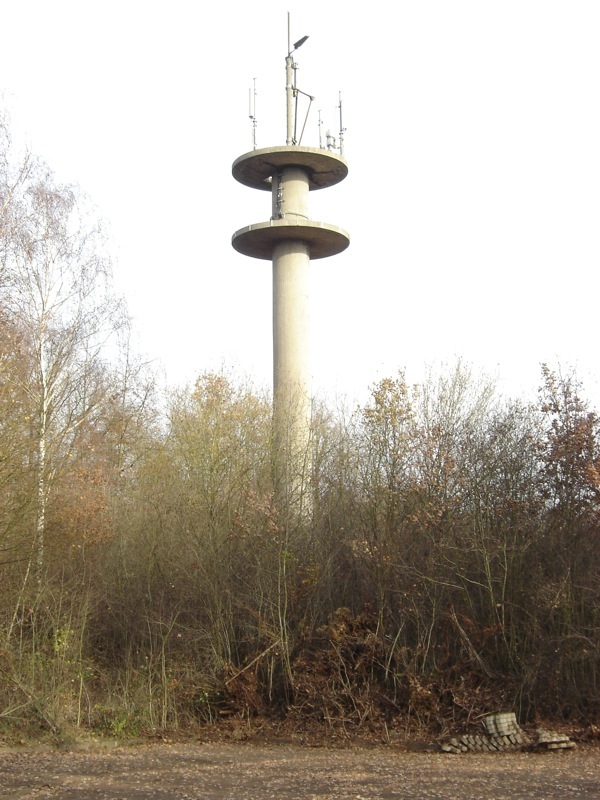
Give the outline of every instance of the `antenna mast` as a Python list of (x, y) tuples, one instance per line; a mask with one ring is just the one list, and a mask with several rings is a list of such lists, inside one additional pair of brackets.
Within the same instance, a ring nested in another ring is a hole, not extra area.
[(293, 67), (293, 63), (290, 33), (290, 15), (289, 11), (287, 15), (288, 29), (288, 54), (286, 58), (286, 145), (290, 146), (293, 142), (293, 85), (292, 81)]
[(343, 135), (346, 129), (343, 127), (342, 116), (342, 103), (341, 90), (339, 93), (339, 106), (338, 104), (339, 112), (339, 122), (340, 126), (339, 133), (339, 152), (342, 157), (343, 155), (343, 145), (344, 137)]
[[(293, 100), (296, 98), (296, 106), (299, 92), (305, 94), (296, 88), (296, 72), (297, 66), (293, 60), (293, 52), (303, 45), (309, 37), (304, 36), (292, 45), (290, 34), (290, 14), (288, 11), (288, 53), (286, 57), (286, 145), (288, 146), (297, 144), (295, 133), (295, 117)], [(313, 98), (309, 96), (312, 102)]]
[(249, 89), (249, 117), (252, 122), (252, 135), (253, 149), (256, 149), (257, 145), (256, 131), (257, 127), (256, 106), (256, 77), (253, 80), (253, 87)]

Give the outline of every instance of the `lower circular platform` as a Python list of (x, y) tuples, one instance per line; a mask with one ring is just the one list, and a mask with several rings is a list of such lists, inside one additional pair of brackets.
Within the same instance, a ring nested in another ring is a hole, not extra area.
[(311, 260), (332, 256), (344, 251), (348, 247), (350, 240), (348, 233), (339, 227), (320, 222), (295, 218), (291, 220), (286, 218), (249, 225), (235, 232), (232, 237), (232, 245), (236, 251), (244, 255), (256, 258), (271, 260), (274, 247), (277, 243), (284, 241), (298, 241), (308, 244)]

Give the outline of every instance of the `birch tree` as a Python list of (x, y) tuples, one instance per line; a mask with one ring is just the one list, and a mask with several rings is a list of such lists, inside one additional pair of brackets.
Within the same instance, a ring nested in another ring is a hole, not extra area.
[(5, 226), (3, 240), (4, 270), (1, 300), (6, 312), (26, 338), (31, 360), (30, 380), (24, 388), (30, 404), (30, 467), (35, 477), (35, 520), (30, 558), (24, 580), (25, 585), (33, 568), (40, 582), (43, 573), (47, 508), (52, 485), (69, 452), (80, 425), (99, 407), (104, 395), (102, 375), (103, 352), (120, 323), (122, 310), (112, 291), (110, 263), (101, 227), (91, 212), (84, 197), (72, 187), (59, 184), (45, 166), (38, 163), (29, 167), (12, 192), (5, 186), (6, 204), (12, 207), (9, 229)]

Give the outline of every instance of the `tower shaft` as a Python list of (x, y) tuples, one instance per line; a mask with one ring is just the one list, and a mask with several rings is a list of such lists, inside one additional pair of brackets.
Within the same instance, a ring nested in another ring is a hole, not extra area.
[(274, 474), (278, 498), (285, 499), (287, 506), (305, 508), (310, 504), (307, 494), (312, 465), (311, 450), (311, 383), (308, 332), (309, 328), (309, 293), (308, 288), (310, 260), (309, 248), (304, 242), (291, 240), (278, 243), (273, 250), (273, 444)]

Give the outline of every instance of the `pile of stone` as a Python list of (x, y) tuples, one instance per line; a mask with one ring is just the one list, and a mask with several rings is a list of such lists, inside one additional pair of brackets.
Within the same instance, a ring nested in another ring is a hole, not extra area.
[(539, 728), (536, 732), (536, 740), (532, 745), (532, 749), (541, 750), (551, 750), (572, 749), (576, 747), (576, 743), (571, 740), (569, 736), (552, 731)]
[(526, 736), (520, 727), (513, 712), (504, 712), (485, 716), (483, 722), (486, 731), (486, 735), (465, 735), (451, 739), (441, 744), (441, 751), (451, 753), (484, 752), (500, 752), (518, 749), (529, 742)]
[(523, 732), (518, 723), (514, 712), (504, 712), (500, 713), (486, 715), (483, 719), (483, 723), (489, 736), (499, 736), (503, 737), (518, 736), (522, 736)]
[(522, 740), (518, 741), (518, 735), (508, 736), (463, 735), (459, 737), (455, 737), (441, 744), (441, 751), (450, 753), (485, 752), (498, 752), (512, 750), (516, 749), (522, 746)]
[(489, 752), (503, 752), (525, 748), (539, 750), (537, 749), (554, 750), (575, 748), (575, 743), (567, 736), (551, 731), (538, 729), (536, 733), (536, 740), (532, 742), (520, 727), (513, 712), (504, 712), (487, 715), (483, 718), (483, 723), (486, 733), (481, 735), (465, 735), (452, 738), (441, 744), (441, 750), (448, 753)]

